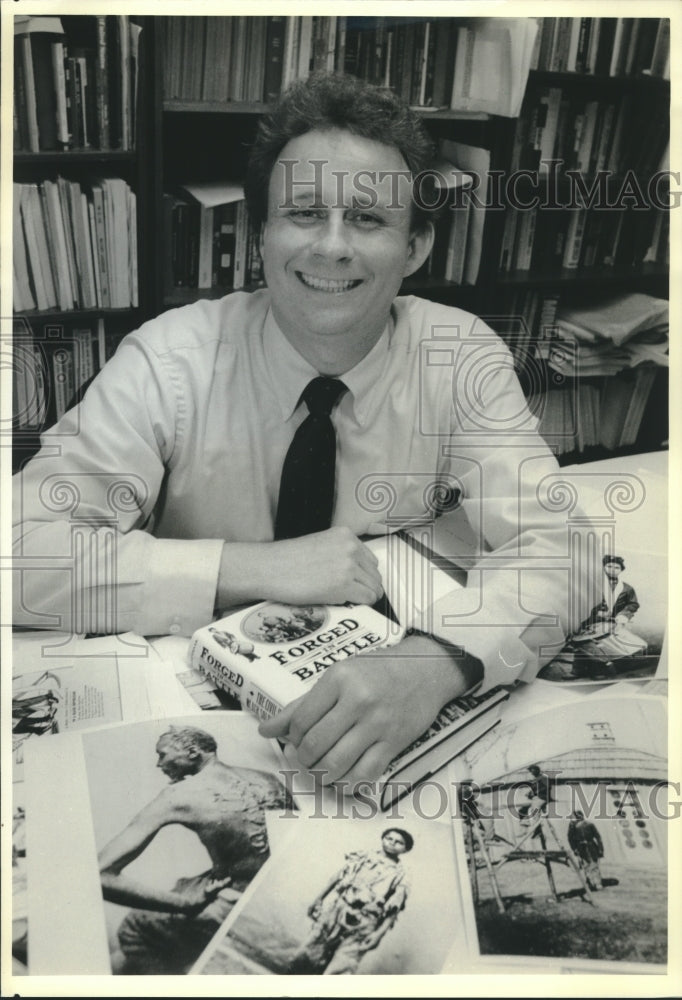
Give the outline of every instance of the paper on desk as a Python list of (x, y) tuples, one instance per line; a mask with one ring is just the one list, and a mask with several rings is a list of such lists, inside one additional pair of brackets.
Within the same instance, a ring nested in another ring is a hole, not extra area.
[[(35, 740), (27, 749), (26, 788), (28, 878), (28, 915), (30, 931), (30, 975), (109, 974), (111, 966), (107, 927), (112, 928), (111, 946), (114, 951), (115, 930), (125, 912), (119, 905), (103, 901), (97, 853), (128, 826), (133, 818), (168, 787), (170, 778), (157, 767), (155, 745), (170, 725), (196, 727), (196, 715), (106, 727), (91, 731), (57, 735), (50, 741)], [(158, 829), (139, 855), (129, 860), (130, 875), (152, 889), (170, 889), (179, 877), (190, 877), (207, 869), (206, 849), (199, 836), (179, 820)], [(284, 781), (278, 773), (280, 762), (271, 745), (258, 734), (257, 719), (245, 712), (212, 712), (201, 719), (201, 728), (216, 740), (218, 760), (246, 775), (242, 769), (253, 769), (275, 776), (284, 787)], [(242, 799), (224, 802), (224, 811), (241, 813), (244, 807)]]
[(92, 638), (49, 631), (32, 631), (14, 634), (12, 657), (12, 722), (13, 844), (12, 884), (13, 888), (13, 946), (22, 953), (25, 948), (26, 926), (26, 856), (24, 790), (24, 758), (28, 744), (44, 737), (123, 723), (183, 714), (186, 695), (164, 662), (145, 639), (133, 633)]

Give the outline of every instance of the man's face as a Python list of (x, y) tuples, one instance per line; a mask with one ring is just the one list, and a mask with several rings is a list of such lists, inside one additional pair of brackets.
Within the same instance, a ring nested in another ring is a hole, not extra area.
[(384, 851), (389, 857), (396, 857), (406, 852), (407, 846), (403, 837), (396, 831), (388, 831), (382, 839), (382, 847)]
[(157, 767), (174, 783), (181, 781), (186, 775), (197, 773), (197, 757), (190, 750), (175, 743), (170, 738), (161, 736), (156, 746), (157, 760)]
[(267, 221), (262, 231), (261, 246), (266, 280), (271, 292), (275, 319), (291, 343), (298, 347), (312, 337), (332, 342), (349, 337), (371, 348), (388, 320), (389, 310), (404, 277), (417, 269), (429, 253), (432, 236), (430, 230), (420, 236), (411, 233), (411, 192), (406, 163), (397, 149), (341, 130), (312, 131), (290, 141), (282, 151), (270, 178)]
[(617, 580), (622, 570), (622, 568), (619, 563), (613, 562), (607, 562), (604, 566), (604, 570), (607, 576), (611, 580)]

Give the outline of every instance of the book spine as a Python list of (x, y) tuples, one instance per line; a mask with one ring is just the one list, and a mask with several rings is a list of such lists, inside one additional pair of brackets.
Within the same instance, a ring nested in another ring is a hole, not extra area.
[(243, 288), (246, 282), (246, 277), (245, 272), (246, 268), (247, 218), (244, 200), (237, 203), (236, 214), (235, 241), (234, 278), (233, 286), (236, 291)]
[(51, 45), (50, 36), (36, 32), (30, 38), (33, 66), (37, 120), (38, 121), (39, 143), (40, 150), (50, 151), (58, 149), (57, 134), (57, 105), (54, 84)]
[(97, 111), (98, 131), (98, 144), (100, 149), (107, 149), (110, 145), (109, 110), (108, 59), (106, 22), (106, 15), (97, 15), (96, 20), (96, 47), (95, 70), (95, 98)]
[(22, 67), (26, 100), (27, 129), (30, 152), (36, 152), (40, 151), (40, 144), (36, 97), (36, 88), (31, 41), (30, 36), (26, 35), (19, 38), (19, 48)]
[(26, 243), (27, 257), (32, 277), (33, 285), (38, 310), (44, 310), (56, 304), (56, 300), (51, 301), (43, 274), (38, 241), (34, 221), (34, 198), (31, 185), (21, 185), (20, 198), (20, 209)]
[(577, 269), (580, 261), (586, 222), (587, 211), (584, 209), (572, 209), (567, 232), (563, 264), (564, 268)]
[(515, 266), (517, 270), (529, 270), (531, 265), (533, 249), (538, 212), (537, 207), (532, 209), (524, 211), (522, 214), (517, 236), (517, 241), (515, 253)]
[(216, 271), (216, 286), (228, 288), (232, 287), (234, 282), (234, 260), (236, 235), (235, 218), (236, 206), (233, 204), (219, 207), (217, 211), (219, 218), (218, 251), (218, 259)]
[(97, 258), (103, 308), (111, 308), (110, 273), (108, 264), (107, 239), (104, 206), (104, 198), (102, 189), (100, 185), (94, 185), (93, 190), (93, 199), (95, 226), (97, 241)]
[(66, 83), (64, 67), (64, 44), (60, 41), (53, 41), (51, 47), (54, 86), (56, 99), (56, 136), (58, 145), (64, 148), (68, 147), (70, 140), (66, 101)]
[(238, 669), (232, 662), (228, 662), (224, 654), (225, 650), (209, 637), (205, 636), (195, 636), (191, 642), (188, 655), (190, 666), (207, 676), (219, 687), (242, 704), (245, 679), (242, 666)]
[(76, 225), (71, 204), (70, 183), (59, 177), (56, 182), (57, 196), (57, 206), (60, 211), (66, 248), (66, 261), (72, 295), (76, 306), (82, 308), (84, 304), (82, 287), (83, 277), (78, 261), (77, 238)]
[(56, 414), (58, 420), (66, 413), (75, 391), (74, 360), (73, 352), (64, 345), (55, 350), (53, 357), (53, 368)]
[(213, 246), (213, 223), (214, 209), (201, 205), (199, 212), (199, 244), (197, 278), (197, 287), (201, 289), (211, 288), (212, 282)]
[(265, 58), (265, 68), (262, 100), (267, 103), (276, 101), (280, 93), (282, 83), (284, 48), (286, 25), (286, 18), (279, 16), (273, 16), (268, 19)]
[(75, 345), (75, 359), (74, 370), (75, 390), (77, 391), (91, 379), (95, 373), (92, 330), (87, 329), (74, 329), (73, 333)]
[(134, 309), (139, 306), (138, 254), (137, 225), (137, 198), (135, 192), (126, 187), (126, 197), (128, 212), (128, 278), (130, 304)]
[(36, 391), (35, 422), (36, 427), (41, 428), (48, 425), (48, 416), (50, 404), (50, 387), (45, 359), (41, 350), (37, 345), (34, 347)]

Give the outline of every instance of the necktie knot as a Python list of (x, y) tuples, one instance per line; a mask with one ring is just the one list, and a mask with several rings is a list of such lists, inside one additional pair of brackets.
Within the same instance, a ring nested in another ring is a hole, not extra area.
[(341, 395), (347, 390), (347, 386), (339, 379), (323, 376), (318, 376), (310, 381), (303, 392), (302, 397), (306, 404), (310, 413), (314, 416), (329, 416), (331, 412)]

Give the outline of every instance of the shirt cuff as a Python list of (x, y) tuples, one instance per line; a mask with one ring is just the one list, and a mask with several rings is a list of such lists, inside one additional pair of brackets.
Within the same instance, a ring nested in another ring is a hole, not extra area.
[(220, 562), (224, 544), (223, 539), (191, 540), (156, 539), (150, 549), (150, 561), (146, 574), (141, 635), (174, 635), (191, 636), (195, 630), (213, 621)]

